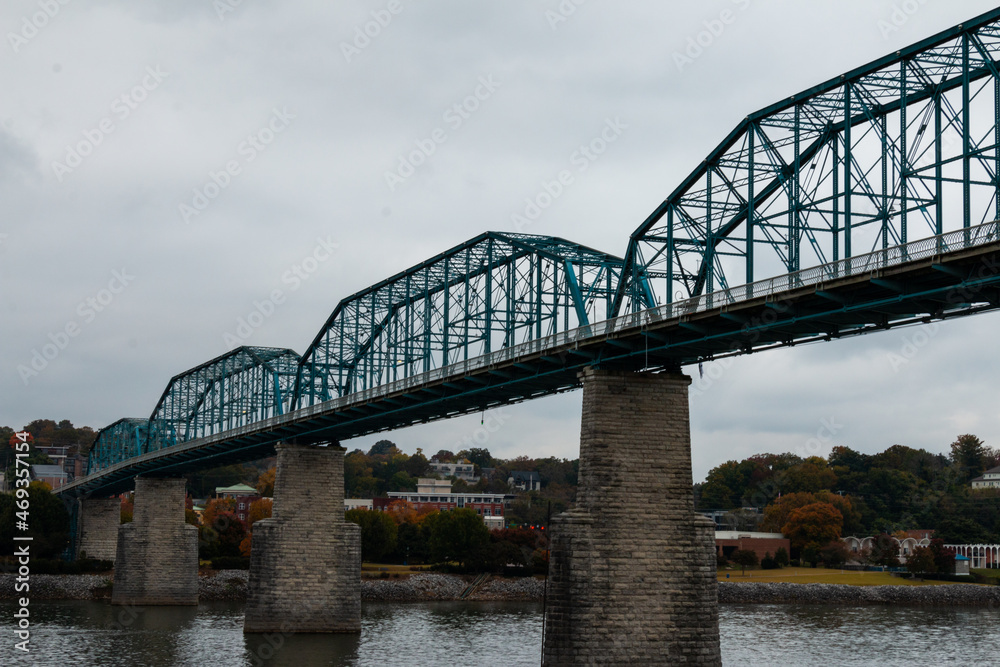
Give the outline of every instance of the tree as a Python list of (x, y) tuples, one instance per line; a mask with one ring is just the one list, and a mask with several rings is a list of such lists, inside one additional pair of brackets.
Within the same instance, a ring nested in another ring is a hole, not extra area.
[(133, 493), (123, 495), (121, 498), (120, 515), (120, 524), (128, 523), (133, 520), (134, 510), (134, 504)]
[(264, 497), (273, 497), (276, 474), (276, 467), (272, 466), (259, 475), (256, 485), (257, 491)]
[(248, 530), (251, 530), (254, 523), (259, 520), (272, 517), (273, 501), (271, 498), (261, 498), (251, 502), (248, 508), (246, 523)]
[(489, 530), (475, 511), (466, 508), (437, 513), (436, 515), (429, 515), (425, 520), (428, 530), (428, 545), (431, 557), (436, 562), (456, 561), (464, 568), (486, 557), (490, 539)]
[(345, 514), (345, 519), (359, 525), (361, 529), (362, 553), (362, 560), (369, 562), (381, 562), (384, 557), (395, 549), (397, 538), (397, 525), (388, 514), (380, 511), (373, 511), (362, 508), (348, 510)]
[(954, 549), (944, 547), (946, 541), (936, 538), (931, 540), (929, 548), (934, 558), (936, 568), (938, 572), (948, 573), (953, 572), (954, 564), (956, 553)]
[(789, 557), (787, 551), (784, 547), (779, 547), (775, 554), (775, 560), (780, 567), (784, 567), (789, 565)]
[(986, 469), (987, 461), (994, 457), (994, 453), (977, 437), (971, 434), (965, 434), (958, 437), (951, 445), (951, 453), (950, 457), (953, 463), (961, 468), (965, 474), (967, 480), (981, 476)]
[(898, 558), (899, 552), (899, 544), (892, 536), (886, 533), (881, 533), (873, 538), (872, 545), (867, 554), (867, 561), (874, 565), (879, 565), (891, 567), (898, 567), (900, 563)]
[(472, 463), (480, 468), (488, 468), (492, 467), (493, 459), (488, 449), (484, 448), (470, 448), (466, 454), (466, 458)]
[(747, 567), (753, 567), (758, 565), (758, 556), (753, 550), (738, 549), (731, 553), (730, 560), (734, 563), (741, 566), (744, 575)]
[(384, 439), (375, 443), (370, 449), (368, 453), (368, 457), (385, 456), (391, 455), (398, 447), (393, 442)]
[(851, 557), (851, 553), (845, 543), (838, 539), (831, 542), (818, 551), (818, 556), (820, 561), (827, 567), (838, 567), (844, 564)]
[(836, 539), (840, 539), (843, 522), (843, 516), (839, 510), (830, 503), (818, 502), (793, 510), (789, 516), (788, 521), (781, 530), (790, 540), (793, 548), (802, 549), (808, 546), (818, 549)]
[[(0, 555), (11, 555), (15, 554), (15, 546), (21, 546), (29, 542), (17, 542), (13, 539), (15, 535), (30, 537), (30, 556), (40, 558), (52, 558), (62, 553), (68, 543), (69, 533), (69, 516), (61, 500), (53, 494), (46, 484), (39, 482), (32, 482), (26, 487), (19, 487), (14, 493), (0, 494)], [(17, 524), (25, 518), (26, 511), (28, 530), (17, 529)]]
[(448, 450), (442, 449), (437, 452), (432, 458), (438, 462), (447, 463), (453, 462), (455, 457), (454, 453)]
[(906, 566), (908, 571), (915, 574), (926, 574), (933, 573), (937, 571), (934, 552), (929, 547), (923, 546), (916, 546), (907, 558)]
[(810, 458), (784, 472), (781, 485), (782, 489), (792, 493), (799, 492), (809, 492), (813, 493), (836, 488), (837, 478), (836, 473), (830, 468), (825, 460), (819, 457), (810, 457)]

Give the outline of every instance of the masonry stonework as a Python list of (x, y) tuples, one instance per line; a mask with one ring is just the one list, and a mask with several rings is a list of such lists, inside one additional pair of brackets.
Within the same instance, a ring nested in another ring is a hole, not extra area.
[(674, 664), (721, 665), (718, 619), (714, 524), (693, 511), (687, 376), (586, 369), (583, 373), (583, 409), (578, 494), (575, 508), (552, 519), (549, 576), (543, 646), (543, 665), (659, 665)]
[(244, 632), (360, 633), (360, 596), (361, 548), (360, 527), (344, 520), (344, 449), (332, 446), (321, 447), (281, 443), (276, 446), (277, 462), (272, 518), (254, 522), (247, 602), (245, 609)]
[(117, 553), (112, 594), (112, 604), (141, 606), (164, 605), (198, 605), (198, 532), (196, 527), (185, 522), (186, 479), (180, 478), (147, 478), (139, 476), (135, 480), (133, 522), (120, 525), (118, 532)]
[(76, 553), (78, 558), (89, 558), (114, 561), (116, 556), (118, 530), (120, 525), (121, 502), (117, 497), (104, 498), (80, 499), (79, 504)]

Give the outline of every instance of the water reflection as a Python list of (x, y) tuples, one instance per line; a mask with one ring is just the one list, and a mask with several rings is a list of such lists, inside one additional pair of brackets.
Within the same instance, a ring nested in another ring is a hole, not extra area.
[[(114, 608), (105, 602), (64, 601), (32, 603), (32, 654), (24, 655), (12, 649), (12, 604), (0, 602), (0, 634), (8, 638), (0, 651), (0, 664), (68, 667), (139, 665), (146, 667), (190, 665), (221, 667), (336, 666), (367, 667), (461, 665), (539, 665), (541, 642), (541, 605), (533, 603), (450, 602), (405, 604), (363, 603), (361, 635), (243, 635), (243, 605), (229, 602), (205, 603), (195, 607)], [(888, 667), (922, 664), (988, 665), (1000, 663), (1000, 615), (995, 609), (778, 605), (722, 605), (720, 613), (724, 665), (877, 665)]]

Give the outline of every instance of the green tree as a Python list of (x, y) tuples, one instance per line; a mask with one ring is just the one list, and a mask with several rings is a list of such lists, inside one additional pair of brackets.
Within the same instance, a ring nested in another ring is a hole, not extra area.
[(899, 544), (892, 536), (886, 533), (881, 533), (873, 538), (872, 545), (867, 554), (867, 561), (872, 564), (893, 567), (899, 566)]
[(958, 437), (951, 445), (951, 453), (950, 457), (953, 463), (961, 468), (968, 480), (982, 475), (986, 468), (988, 462), (992, 461), (994, 454), (979, 438), (971, 434), (965, 434)]
[(775, 560), (780, 567), (784, 567), (789, 565), (789, 556), (787, 550), (783, 547), (779, 547), (775, 554)]
[(368, 453), (368, 457), (383, 456), (387, 456), (392, 454), (398, 447), (391, 441), (383, 439), (375, 443), (370, 449)]
[(466, 454), (466, 458), (472, 463), (482, 468), (487, 468), (492, 467), (493, 459), (488, 449), (484, 448), (470, 448)]
[(758, 563), (758, 556), (753, 550), (738, 549), (733, 551), (729, 559), (734, 563), (741, 566), (744, 575), (747, 567), (755, 567)]
[[(0, 494), (0, 542), (3, 555), (12, 555), (16, 544), (13, 540), (14, 535), (31, 537), (31, 556), (39, 558), (52, 558), (60, 555), (68, 543), (70, 518), (61, 500), (51, 492), (47, 485), (40, 482), (31, 482), (20, 494), (21, 488), (10, 494)], [(28, 527), (27, 531), (17, 529), (18, 523), (26, 518)]]
[(361, 529), (362, 553), (362, 560), (369, 562), (380, 562), (396, 548), (397, 538), (397, 525), (387, 513), (379, 511), (372, 511), (362, 508), (348, 510), (345, 514), (346, 520), (356, 523)]
[(475, 511), (464, 508), (443, 512), (428, 516), (425, 520), (428, 527), (428, 545), (431, 557), (436, 562), (458, 562), (463, 569), (486, 559), (490, 540), (489, 530)]

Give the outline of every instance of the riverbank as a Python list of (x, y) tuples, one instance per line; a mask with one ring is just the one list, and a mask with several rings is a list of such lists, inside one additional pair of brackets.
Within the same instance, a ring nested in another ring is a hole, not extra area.
[[(719, 583), (719, 603), (876, 605), (988, 607), (1000, 610), (1000, 586), (983, 586), (964, 584), (918, 586), (883, 585), (879, 586), (858, 586), (811, 583), (724, 582)], [(364, 579), (361, 583), (362, 601), (406, 602), (459, 600), (472, 581), (471, 577), (433, 573), (416, 573), (408, 577), (396, 579)], [(29, 594), (32, 600), (76, 599), (81, 600), (110, 598), (110, 577), (101, 575), (33, 575)], [(479, 601), (542, 601), (545, 581), (532, 577), (507, 579), (493, 576), (464, 599)], [(226, 570), (199, 577), (199, 599), (203, 601), (245, 601), (247, 593), (247, 570)], [(0, 575), (0, 600), (16, 598), (14, 575)]]

